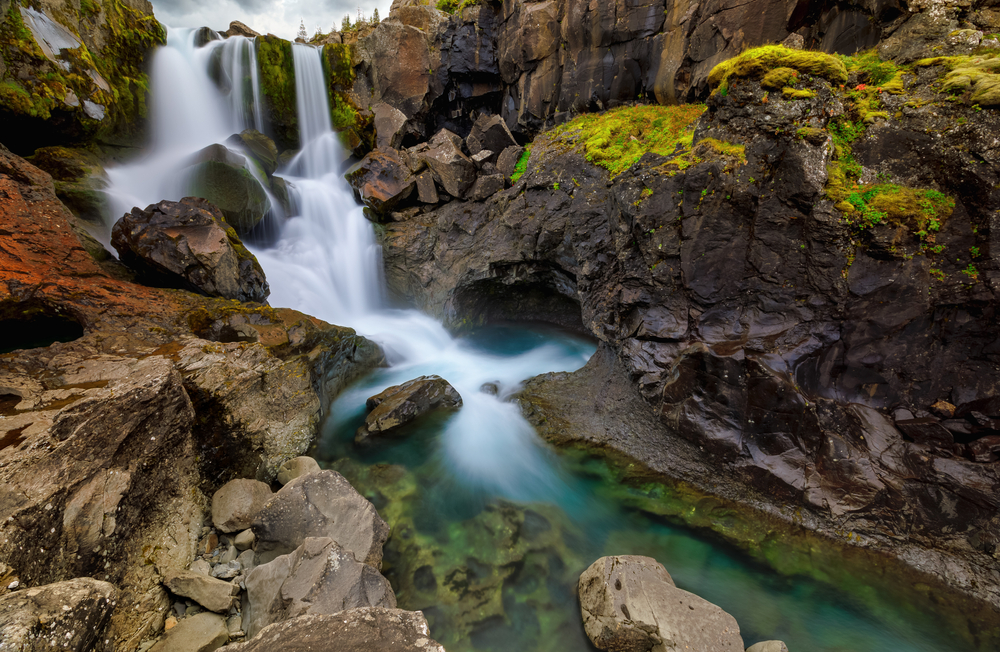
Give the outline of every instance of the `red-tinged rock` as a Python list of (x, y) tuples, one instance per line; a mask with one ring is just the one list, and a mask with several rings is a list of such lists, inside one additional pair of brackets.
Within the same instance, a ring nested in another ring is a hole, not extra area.
[(404, 200), (410, 197), (416, 184), (396, 150), (388, 148), (379, 148), (371, 152), (361, 161), (350, 169), (345, 176), (353, 188), (357, 197), (379, 215), (386, 215)]

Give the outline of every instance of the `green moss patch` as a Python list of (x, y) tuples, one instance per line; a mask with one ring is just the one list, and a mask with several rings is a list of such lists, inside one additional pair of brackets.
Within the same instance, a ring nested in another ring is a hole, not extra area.
[(1000, 107), (1000, 57), (996, 52), (979, 56), (939, 57), (917, 61), (915, 66), (929, 66), (942, 65), (946, 71), (942, 79), (942, 90), (955, 94), (969, 93), (969, 102), (986, 107)]
[(788, 86), (794, 86), (799, 80), (800, 75), (798, 71), (794, 69), (786, 67), (780, 67), (766, 73), (761, 81), (761, 86), (766, 89), (773, 90), (780, 90)]
[(359, 145), (364, 145), (366, 150), (374, 147), (374, 139), (372, 119), (363, 117), (361, 109), (353, 102), (349, 93), (355, 81), (355, 73), (352, 65), (356, 46), (349, 44), (329, 44), (323, 47), (323, 59), (324, 72), (328, 80), (328, 88), (332, 125), (340, 136), (342, 144), (348, 149), (356, 150)]
[(727, 89), (729, 80), (739, 78), (762, 79), (782, 68), (794, 70), (800, 75), (805, 74), (819, 77), (835, 84), (846, 83), (848, 74), (844, 63), (837, 57), (819, 52), (800, 50), (794, 50), (778, 45), (769, 45), (748, 50), (737, 56), (719, 64), (710, 72), (708, 80), (711, 88)]
[(858, 230), (865, 230), (881, 224), (904, 225), (923, 241), (932, 243), (943, 222), (952, 214), (955, 204), (951, 198), (936, 190), (911, 188), (888, 183), (872, 184), (852, 184), (847, 182), (841, 171), (834, 169), (830, 176), (837, 176), (827, 185), (826, 194), (845, 215), (845, 219)]
[(298, 148), (298, 130), (294, 63), (291, 42), (272, 35), (257, 37), (257, 56), (261, 80), (261, 89), (266, 101), (279, 145), (286, 148)]
[(524, 151), (519, 159), (511, 176), (511, 182), (515, 183), (524, 175), (527, 170), (527, 166), (531, 155), (531, 148), (529, 144)]
[(608, 170), (613, 178), (633, 166), (647, 151), (666, 157), (676, 153), (679, 147), (691, 148), (694, 124), (705, 110), (705, 105), (696, 104), (671, 106), (640, 106), (622, 107), (599, 114), (589, 114), (581, 116), (557, 128), (553, 133), (554, 140), (581, 149), (588, 161)]
[(783, 97), (788, 100), (809, 99), (816, 97), (817, 93), (816, 90), (806, 89), (783, 88), (782, 93)]

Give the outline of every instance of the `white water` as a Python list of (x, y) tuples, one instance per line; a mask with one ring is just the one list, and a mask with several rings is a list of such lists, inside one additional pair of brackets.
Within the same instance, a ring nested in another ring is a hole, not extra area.
[[(382, 383), (395, 384), (423, 374), (438, 374), (450, 381), (464, 398), (464, 406), (448, 425), (442, 438), (443, 456), (452, 472), (466, 484), (503, 496), (525, 500), (552, 500), (565, 493), (559, 474), (515, 405), (503, 401), (527, 378), (544, 372), (576, 369), (584, 365), (593, 347), (544, 345), (521, 355), (510, 357), (486, 355), (451, 337), (440, 323), (416, 311), (389, 310), (385, 307), (381, 255), (373, 230), (343, 177), (342, 163), (346, 158), (331, 127), (328, 100), (319, 49), (297, 44), (293, 47), (302, 150), (280, 175), (290, 182), (295, 215), (283, 223), (277, 244), (255, 252), (271, 285), (271, 305), (297, 309), (332, 323), (349, 326), (382, 345), (393, 370)], [(154, 144), (145, 160), (110, 172), (113, 215), (165, 199), (180, 199), (185, 189), (181, 168), (191, 154), (213, 143), (222, 142), (260, 117), (259, 87), (253, 86), (254, 102), (226, 99), (207, 74), (215, 47), (228, 48), (225, 42), (194, 48), (193, 31), (170, 31), (167, 45), (155, 55), (152, 72)], [(359, 387), (340, 401), (360, 401), (388, 385)], [(501, 389), (498, 398), (480, 392), (480, 386), (490, 381)], [(242, 71), (231, 70), (230, 79), (243, 78)], [(231, 60), (247, 62), (251, 58), (234, 54)]]

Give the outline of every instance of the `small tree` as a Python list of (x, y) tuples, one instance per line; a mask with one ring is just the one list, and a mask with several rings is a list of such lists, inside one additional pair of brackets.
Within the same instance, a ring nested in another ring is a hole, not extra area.
[(380, 19), (379, 14), (377, 7), (373, 10), (372, 18), (371, 16), (371, 22), (373, 25), (377, 25), (380, 23)]
[(304, 24), (304, 20), (300, 21), (300, 26), (297, 37), (305, 40), (309, 37)]
[(346, 32), (350, 31), (351, 27), (351, 22), (350, 15), (348, 14), (343, 17), (341, 25), (341, 31)]

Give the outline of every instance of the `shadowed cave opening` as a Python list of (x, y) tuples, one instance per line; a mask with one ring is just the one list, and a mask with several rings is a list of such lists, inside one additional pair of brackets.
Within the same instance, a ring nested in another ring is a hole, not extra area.
[(19, 350), (46, 347), (57, 342), (69, 342), (78, 339), (84, 335), (84, 326), (71, 315), (47, 303), (34, 301), (0, 304), (0, 354), (8, 353)]

